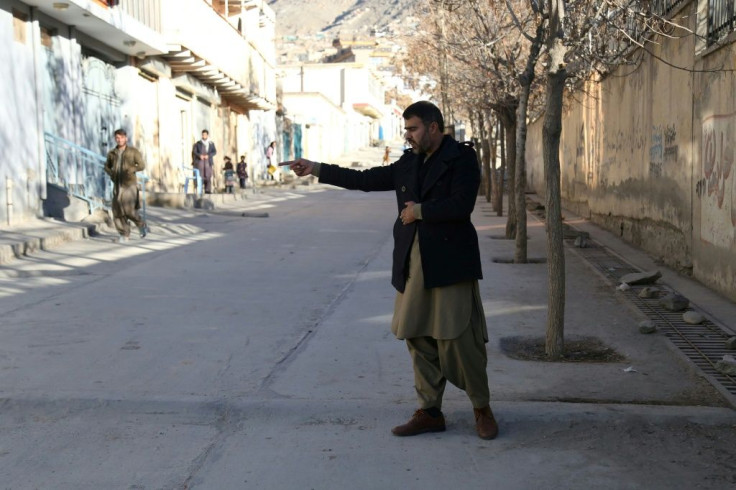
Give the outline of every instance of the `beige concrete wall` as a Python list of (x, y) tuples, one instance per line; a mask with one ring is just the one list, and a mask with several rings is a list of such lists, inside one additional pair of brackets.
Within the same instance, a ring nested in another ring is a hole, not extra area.
[(707, 52), (696, 60), (694, 78), (697, 89), (693, 98), (694, 121), (693, 142), (694, 165), (693, 208), (693, 261), (695, 277), (704, 282), (715, 285), (732, 298), (736, 298), (736, 178), (734, 165), (736, 159), (736, 75), (732, 72), (707, 72), (725, 67), (733, 70), (736, 53), (736, 45), (730, 44), (719, 49)]
[[(621, 67), (600, 82), (591, 82), (566, 101), (561, 146), (561, 186), (564, 206), (585, 216), (673, 266), (731, 297), (736, 298), (736, 188), (733, 164), (736, 158), (736, 74), (728, 71), (706, 72), (721, 67), (733, 68), (736, 49), (733, 44), (696, 54), (695, 37), (689, 36), (681, 39), (660, 39), (648, 46), (653, 55), (643, 54), (639, 63)], [(542, 153), (542, 117), (530, 123), (527, 153), (529, 187), (543, 195), (545, 186)], [(696, 2), (691, 2), (677, 16), (688, 16), (690, 29), (696, 29)]]

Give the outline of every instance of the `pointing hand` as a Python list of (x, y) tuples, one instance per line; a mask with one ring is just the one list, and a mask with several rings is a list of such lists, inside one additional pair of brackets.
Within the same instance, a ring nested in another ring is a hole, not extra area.
[(280, 166), (288, 166), (293, 171), (300, 177), (310, 175), (314, 167), (314, 162), (302, 158), (295, 160), (291, 161), (287, 161), (277, 164)]

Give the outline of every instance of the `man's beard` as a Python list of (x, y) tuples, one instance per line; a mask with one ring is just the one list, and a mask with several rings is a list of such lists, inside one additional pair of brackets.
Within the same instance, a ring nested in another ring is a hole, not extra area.
[(415, 146), (410, 144), (412, 147), (412, 151), (413, 153), (418, 155), (425, 154), (428, 152), (429, 147), (428, 143), (428, 138), (423, 137), (421, 141), (415, 142)]

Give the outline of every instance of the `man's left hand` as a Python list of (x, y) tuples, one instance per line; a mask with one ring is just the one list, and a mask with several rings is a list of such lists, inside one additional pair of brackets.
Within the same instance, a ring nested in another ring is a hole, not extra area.
[(416, 219), (413, 212), (413, 208), (416, 203), (412, 201), (407, 201), (409, 202), (405, 202), (406, 207), (402, 210), (400, 214), (400, 218), (403, 224), (406, 225), (413, 223)]

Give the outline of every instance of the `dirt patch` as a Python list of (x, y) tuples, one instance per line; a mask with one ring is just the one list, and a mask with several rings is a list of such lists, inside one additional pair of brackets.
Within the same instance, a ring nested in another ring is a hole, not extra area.
[[(625, 357), (606, 345), (600, 340), (594, 337), (578, 337), (565, 340), (562, 358), (555, 362), (569, 362), (612, 363), (625, 361)], [(553, 362), (545, 354), (545, 339), (534, 337), (519, 337), (515, 336), (501, 338), (500, 343), (501, 350), (509, 357), (516, 360)]]

